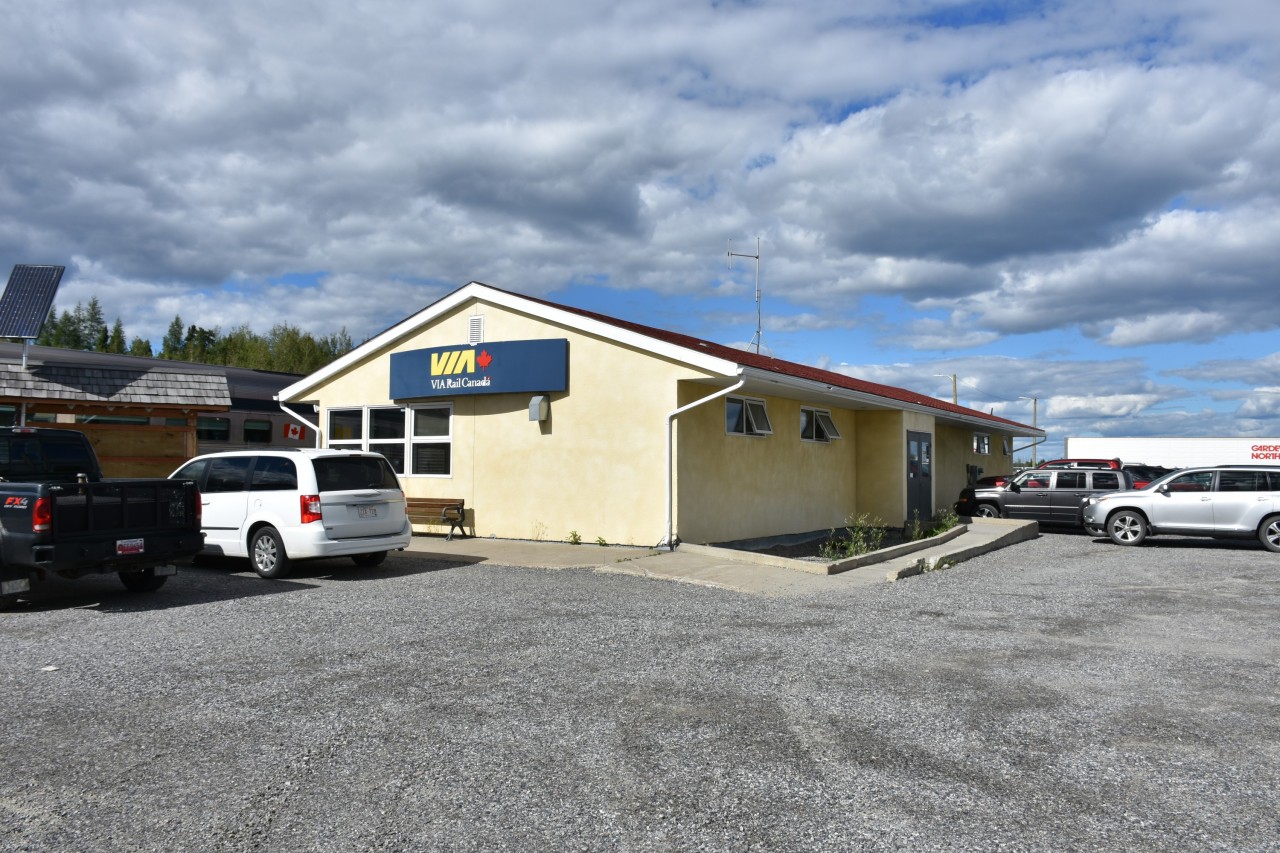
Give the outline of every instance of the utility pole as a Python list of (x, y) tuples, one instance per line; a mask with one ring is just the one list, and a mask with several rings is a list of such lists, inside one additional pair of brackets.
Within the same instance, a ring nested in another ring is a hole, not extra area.
[(950, 378), (952, 383), (953, 397), (952, 401), (953, 405), (958, 405), (957, 374), (954, 373), (950, 374), (935, 374), (934, 377)]
[[(1038, 428), (1038, 397), (1034, 396), (1031, 397), (1021, 396), (1017, 399), (1027, 400), (1028, 399), (1033, 402), (1033, 428)], [(1036, 443), (1032, 443), (1032, 449), (1033, 453), (1032, 468), (1036, 467), (1037, 461)]]

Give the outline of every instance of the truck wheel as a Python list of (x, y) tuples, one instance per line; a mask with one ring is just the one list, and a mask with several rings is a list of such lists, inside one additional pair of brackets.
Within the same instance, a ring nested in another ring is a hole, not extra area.
[(1131, 510), (1122, 510), (1113, 514), (1107, 521), (1107, 533), (1114, 543), (1122, 545), (1139, 545), (1147, 538), (1148, 529), (1146, 519), (1139, 513)]
[(975, 516), (985, 518), (998, 518), (1002, 515), (997, 507), (989, 503), (982, 503), (978, 505)]
[(355, 564), (360, 567), (374, 567), (383, 563), (387, 555), (386, 551), (354, 555), (352, 558)]
[(1263, 520), (1258, 532), (1258, 537), (1261, 544), (1270, 551), (1275, 552), (1280, 552), (1280, 516), (1272, 516)]
[(169, 579), (164, 575), (157, 576), (152, 568), (120, 572), (119, 577), (124, 586), (132, 592), (151, 592), (159, 589)]
[(290, 562), (278, 532), (274, 527), (267, 526), (259, 529), (252, 535), (249, 547), (250, 559), (256, 573), (263, 578), (272, 579), (284, 577), (288, 573)]
[(15, 594), (9, 594), (5, 595), (0, 595), (0, 613), (11, 608), (16, 604), (18, 596)]

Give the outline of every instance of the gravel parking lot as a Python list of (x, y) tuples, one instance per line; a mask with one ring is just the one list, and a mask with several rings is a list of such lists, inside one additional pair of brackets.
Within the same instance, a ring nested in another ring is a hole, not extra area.
[(5, 744), (0, 761), (0, 850), (297, 851), (558, 849), (577, 850), (1280, 850), (1280, 558), (1253, 545), (1169, 538), (1131, 550), (1080, 535), (1051, 534), (941, 571), (895, 583), (782, 599), (583, 570), (524, 569), (439, 562), (398, 553), (377, 570), (358, 570), (345, 560), (306, 565), (287, 581), (264, 581), (232, 563), (186, 569), (152, 597), (125, 594), (113, 577), (61, 583), (0, 619)]

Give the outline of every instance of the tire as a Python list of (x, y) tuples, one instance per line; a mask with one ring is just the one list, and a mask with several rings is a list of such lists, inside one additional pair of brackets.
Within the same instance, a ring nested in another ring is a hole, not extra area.
[(162, 587), (169, 577), (164, 575), (157, 576), (152, 568), (119, 572), (119, 577), (124, 586), (131, 592), (152, 592)]
[(266, 526), (255, 531), (250, 538), (249, 547), (250, 560), (255, 572), (262, 578), (275, 579), (286, 576), (290, 567), (290, 561), (278, 532), (274, 527)]
[(381, 551), (355, 555), (352, 558), (355, 564), (360, 567), (368, 568), (377, 566), (383, 563), (387, 555), (387, 551)]
[(1109, 517), (1107, 521), (1107, 534), (1115, 544), (1134, 546), (1141, 544), (1148, 536), (1148, 525), (1144, 516), (1137, 512), (1130, 510), (1120, 510)]
[(975, 517), (988, 518), (1001, 518), (1001, 513), (999, 508), (992, 504), (988, 503), (980, 503), (975, 513)]
[(1258, 538), (1263, 547), (1272, 552), (1280, 552), (1280, 516), (1272, 516), (1263, 520), (1258, 531)]
[(0, 612), (1, 612), (11, 609), (16, 604), (18, 597), (16, 594), (10, 594), (6, 595), (0, 595)]

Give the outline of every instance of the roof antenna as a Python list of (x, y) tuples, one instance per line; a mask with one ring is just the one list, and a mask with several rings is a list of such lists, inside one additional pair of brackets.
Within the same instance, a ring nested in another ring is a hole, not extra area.
[(757, 310), (757, 321), (756, 330), (749, 347), (753, 346), (756, 354), (760, 354), (760, 349), (763, 342), (762, 329), (760, 276), (760, 261), (761, 257), (760, 246), (760, 237), (757, 236), (757, 252), (753, 255), (732, 252), (732, 239), (728, 240), (728, 268), (733, 270), (733, 257), (751, 258), (756, 261), (755, 301)]

